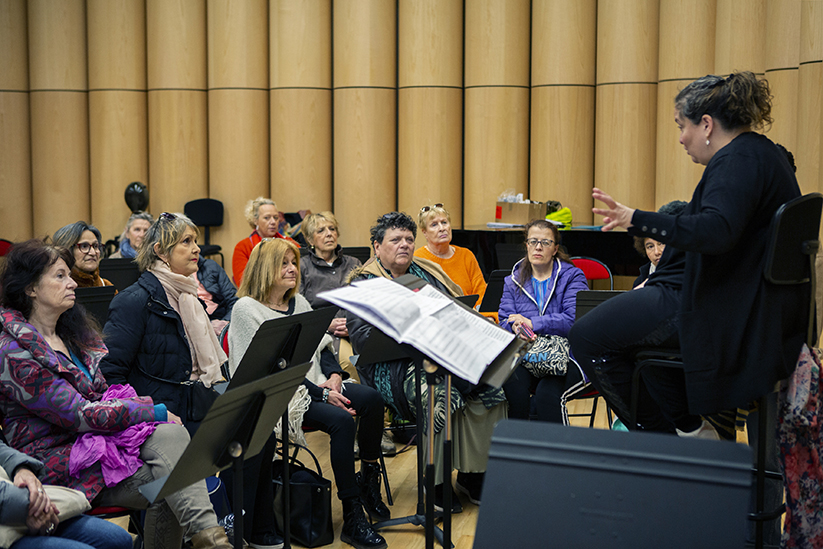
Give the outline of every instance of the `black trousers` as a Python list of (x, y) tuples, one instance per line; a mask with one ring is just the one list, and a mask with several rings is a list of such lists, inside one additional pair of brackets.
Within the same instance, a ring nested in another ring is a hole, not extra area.
[(374, 389), (363, 385), (351, 383), (344, 386), (343, 395), (351, 401), (351, 406), (357, 413), (359, 420), (359, 430), (354, 419), (347, 411), (333, 405), (315, 401), (311, 403), (303, 418), (303, 425), (309, 428), (320, 430), (330, 435), (330, 458), (338, 490), (338, 497), (342, 500), (359, 496), (359, 489), (356, 483), (354, 461), (354, 440), (357, 433), (360, 450), (360, 457), (365, 460), (379, 460), (383, 425), (384, 402), (380, 394)]
[[(537, 421), (562, 423), (562, 414), (560, 400), (566, 384), (566, 376), (559, 376), (551, 375), (540, 378), (534, 376), (520, 364), (515, 370), (503, 386), (504, 391), (509, 404), (508, 417), (512, 419), (530, 419), (530, 412), (533, 403)], [(532, 402), (532, 393), (534, 393)]]
[[(678, 314), (681, 306), (680, 291), (661, 286), (651, 286), (627, 292), (602, 303), (575, 323), (569, 335), (572, 353), (587, 376), (623, 422), (629, 427), (632, 375), (635, 369), (633, 354), (640, 347), (679, 348), (678, 327)], [(673, 433), (676, 426), (691, 430), (696, 418), (689, 415), (683, 370), (670, 368), (648, 368), (644, 373), (637, 414), (638, 429)]]

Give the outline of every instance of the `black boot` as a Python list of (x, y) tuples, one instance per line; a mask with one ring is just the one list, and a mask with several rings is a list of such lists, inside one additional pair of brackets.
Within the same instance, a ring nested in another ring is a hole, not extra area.
[(360, 498), (365, 509), (372, 521), (378, 522), (388, 520), (392, 517), (390, 511), (383, 501), (381, 493), (381, 469), (379, 464), (361, 461), (361, 469), (358, 475), (358, 479), (360, 487)]
[(387, 545), (384, 539), (372, 527), (367, 520), (361, 503), (358, 498), (350, 498), (342, 501), (344, 517), (344, 522), (340, 538), (342, 541), (351, 545), (358, 549), (385, 549)]

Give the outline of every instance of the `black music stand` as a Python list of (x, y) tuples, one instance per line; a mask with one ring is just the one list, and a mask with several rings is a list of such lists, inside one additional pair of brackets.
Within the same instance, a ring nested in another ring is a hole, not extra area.
[(239, 520), (235, 520), (235, 549), (243, 548), (243, 464), (245, 457), (251, 457), (259, 453), (272, 433), (277, 420), (287, 408), (289, 402), (308, 371), (310, 364), (302, 364), (257, 380), (256, 383), (229, 390), (217, 398), (175, 467), (169, 475), (139, 487), (139, 491), (151, 504), (173, 493), (230, 466), (235, 474), (233, 508)]
[[(285, 370), (293, 363), (299, 364), (310, 362), (337, 309), (336, 307), (327, 307), (318, 310), (270, 320), (261, 324), (254, 336), (229, 383), (228, 390), (256, 383), (260, 378), (278, 370)], [(284, 549), (290, 549), (290, 494), (289, 471), (288, 406), (282, 411), (281, 442), (283, 449), (283, 520)]]
[[(416, 514), (375, 523), (373, 527), (377, 530), (387, 527), (405, 524), (425, 527), (427, 549), (433, 548), (435, 537), (442, 547), (451, 547), (451, 474), (452, 470), (451, 449), (451, 413), (446, 413), (445, 423), (443, 480), (444, 484), (443, 518), (444, 522), (443, 530), (435, 527), (434, 496), (434, 418), (431, 412), (434, 408), (434, 391), (429, 389), (428, 442), (428, 463), (423, 464), (423, 457), (418, 445), (418, 501)], [(434, 388), (436, 371), (442, 367), (445, 371), (445, 398), (450, 399), (451, 383), (451, 373), (411, 345), (398, 343), (373, 326), (366, 342), (358, 357), (358, 363), (367, 364), (405, 359), (412, 359), (415, 364), (415, 383), (416, 433), (422, 433), (423, 414), (421, 392), (422, 387), (421, 372), (425, 371), (427, 384)], [(500, 387), (515, 368), (528, 344), (520, 338), (515, 338), (486, 369), (479, 382)], [(412, 275), (405, 275), (392, 280), (414, 291), (429, 283)], [(459, 298), (452, 298), (455, 303), (474, 314), (479, 314)], [(423, 471), (425, 467), (426, 498), (423, 493)]]
[(490, 274), (483, 300), (479, 309), (480, 312), (490, 312), (497, 313), (498, 311), (504, 288), (504, 283), (505, 277), (512, 273), (510, 270), (494, 270)]

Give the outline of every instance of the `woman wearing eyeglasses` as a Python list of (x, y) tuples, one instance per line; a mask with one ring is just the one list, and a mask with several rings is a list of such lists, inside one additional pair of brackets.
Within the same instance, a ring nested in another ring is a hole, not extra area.
[(54, 235), (53, 240), (54, 245), (70, 249), (74, 257), (75, 263), (71, 273), (72, 278), (76, 281), (79, 287), (112, 286), (111, 282), (99, 276), (99, 267), (101, 256), (101, 233), (97, 228), (83, 221), (79, 221), (60, 228)]
[[(451, 244), (452, 232), (449, 213), (440, 202), (433, 205), (428, 205), (421, 208), (418, 217), (418, 226), (427, 243), (424, 247), (416, 249), (414, 255), (421, 258), (437, 263), (456, 284), (461, 287), (465, 295), (479, 295), (476, 305), (481, 302), (486, 290), (486, 283), (476, 257), (470, 250)], [(496, 316), (492, 313), (483, 316)]]
[[(557, 335), (566, 338), (575, 318), (577, 292), (588, 289), (584, 273), (572, 264), (567, 254), (560, 249), (560, 233), (555, 225), (545, 220), (539, 219), (526, 224), (526, 256), (513, 267), (512, 274), (505, 279), (503, 293), (498, 314), (502, 326), (526, 339), (531, 339), (533, 335)], [(538, 378), (520, 364), (503, 387), (509, 404), (509, 418), (528, 419), (530, 415), (531, 395), (533, 390), (536, 415), (539, 421), (562, 422), (561, 396), (565, 385), (565, 375), (548, 375)]]

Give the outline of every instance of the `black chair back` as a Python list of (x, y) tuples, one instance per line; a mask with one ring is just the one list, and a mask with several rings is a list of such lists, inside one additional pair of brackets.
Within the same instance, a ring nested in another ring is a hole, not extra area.
[(511, 271), (514, 266), (519, 260), (524, 258), (526, 254), (524, 244), (500, 243), (495, 244), (496, 264), (495, 269)]
[(343, 255), (346, 255), (354, 257), (358, 259), (363, 263), (365, 263), (370, 259), (371, 255), (371, 248), (367, 246), (361, 246), (359, 247), (343, 247), (341, 251)]
[(184, 205), (184, 212), (186, 216), (190, 218), (195, 225), (204, 227), (204, 243), (201, 247), (201, 256), (220, 255), (221, 259), (221, 265), (225, 264), (221, 246), (210, 244), (210, 228), (223, 225), (223, 202), (218, 200), (209, 198), (191, 200)]
[(823, 209), (823, 196), (819, 193), (810, 193), (788, 202), (779, 208), (773, 218), (770, 229), (771, 237), (767, 251), (764, 276), (770, 283), (782, 285), (793, 285), (811, 283), (807, 343), (811, 346), (816, 338), (814, 333), (815, 267), (815, 257), (819, 247), (819, 235), (821, 216)]
[(118, 291), (122, 291), (137, 281), (140, 277), (140, 273), (137, 265), (133, 259), (123, 258), (107, 258), (101, 260), (99, 268), (101, 278), (109, 280)]
[(510, 274), (510, 270), (501, 270), (494, 271), (490, 274), (483, 300), (480, 305), (479, 312), (496, 313), (499, 311), (499, 307), (504, 287), (504, 278)]

